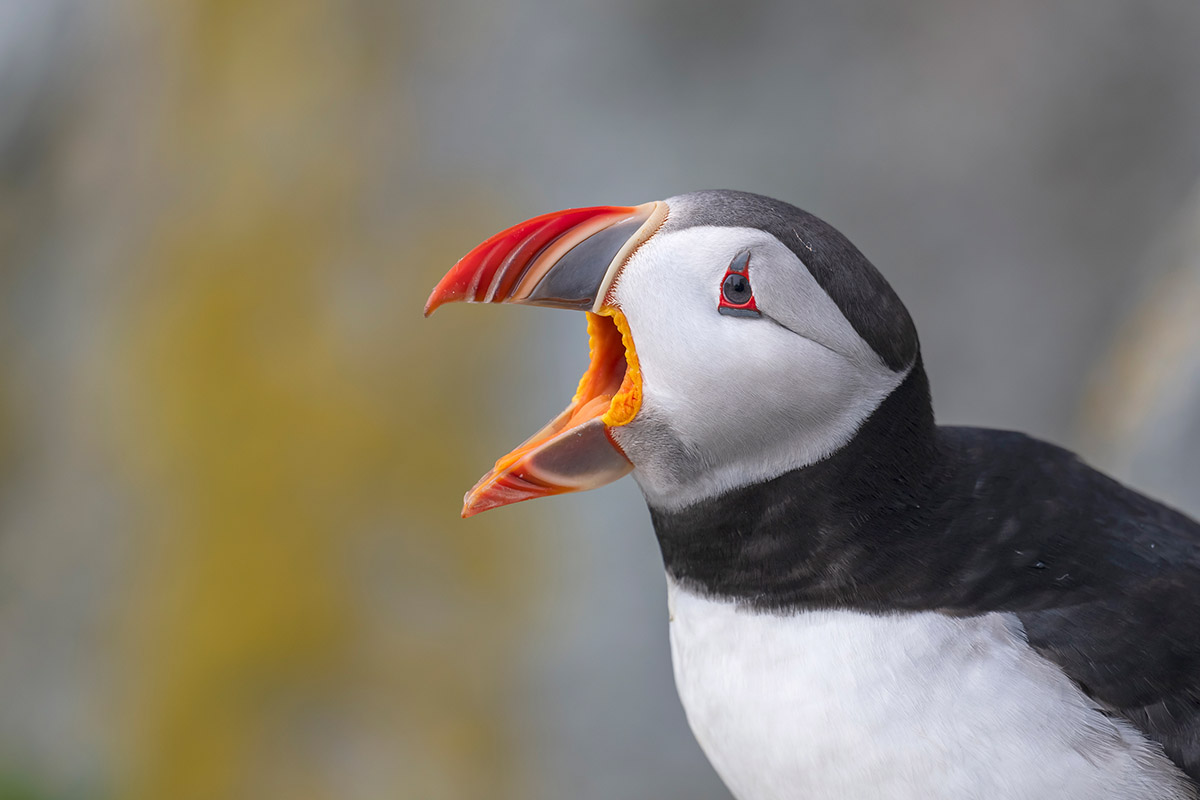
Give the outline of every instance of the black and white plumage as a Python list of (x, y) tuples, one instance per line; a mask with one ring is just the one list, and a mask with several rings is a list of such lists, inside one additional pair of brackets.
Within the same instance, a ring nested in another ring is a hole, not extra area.
[[(666, 218), (613, 261), (595, 308), (616, 307), (626, 320), (640, 374), (640, 406), (633, 418), (606, 428), (646, 496), (667, 574), (675, 678), (690, 724), (707, 755), (738, 800), (821, 798), (1195, 798), (1200, 777), (1200, 525), (1092, 470), (1065, 450), (1017, 433), (935, 425), (915, 327), (899, 299), (867, 259), (833, 227), (790, 205), (754, 195), (725, 191), (695, 193), (665, 200)], [(745, 252), (758, 315), (730, 316), (716, 310), (722, 275)]]

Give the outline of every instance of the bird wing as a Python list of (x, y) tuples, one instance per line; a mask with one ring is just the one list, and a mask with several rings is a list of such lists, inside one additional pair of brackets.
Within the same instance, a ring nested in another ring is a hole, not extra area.
[(1167, 755), (1195, 780), (1200, 781), (1200, 592), (1199, 584), (1192, 587), (1158, 586), (1072, 607), (1019, 612), (1031, 647), (1059, 667), (1103, 709), (1128, 721), (1162, 746)]
[[(995, 558), (1022, 552), (1026, 565), (1018, 577), (1005, 576), (1010, 591), (992, 594), (991, 610), (1014, 611), (1022, 621), (1031, 647), (1059, 667), (1107, 713), (1122, 717), (1163, 746), (1165, 753), (1191, 777), (1200, 782), (1200, 524), (1092, 469), (1071, 452), (1020, 434), (964, 428), (942, 429), (943, 437), (959, 455), (958, 485), (971, 487), (973, 513), (950, 527), (969, 526), (957, 532)], [(1000, 546), (997, 531), (1005, 521), (1019, 531)], [(985, 578), (975, 590), (977, 598), (986, 584), (996, 584)]]

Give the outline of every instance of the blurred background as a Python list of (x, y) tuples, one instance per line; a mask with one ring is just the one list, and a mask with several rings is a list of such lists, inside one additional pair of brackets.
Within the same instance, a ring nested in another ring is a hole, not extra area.
[(584, 0), (0, 0), (0, 798), (31, 800), (277, 798), (616, 800), (729, 798), (689, 735), (671, 680), (662, 571), (647, 515), (633, 482), (458, 520), (461, 495), (496, 458), (564, 406), (587, 361), (583, 319), (565, 312), (452, 306), (426, 322), (419, 312), (429, 289), (462, 253), (501, 227), (559, 207), (643, 202), (698, 188), (741, 188), (783, 198), (827, 218), (852, 238), (892, 281), (916, 317), (941, 421), (1022, 429), (1079, 450), (1092, 462), (1195, 514), (1200, 505), (1200, 5), (1190, 0), (846, 1)]

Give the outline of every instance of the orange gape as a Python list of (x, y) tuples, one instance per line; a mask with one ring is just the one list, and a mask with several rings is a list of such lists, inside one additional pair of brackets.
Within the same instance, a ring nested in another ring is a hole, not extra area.
[[(627, 320), (617, 308), (607, 307), (602, 308), (599, 315), (589, 314), (589, 333), (595, 341), (593, 331), (603, 326), (607, 328), (605, 336), (610, 337), (615, 333), (619, 334), (619, 343), (625, 362), (625, 371), (619, 388), (602, 420), (604, 424), (610, 427), (622, 426), (631, 421), (639, 411), (642, 400), (642, 383), (639, 363)], [(612, 324), (604, 326), (603, 317), (610, 317)]]
[[(597, 413), (597, 400), (603, 400), (602, 422), (610, 428), (627, 424), (636, 415), (641, 403), (641, 378), (639, 365), (626, 318), (615, 308), (606, 306), (598, 313), (587, 312), (589, 341), (590, 365), (582, 377), (572, 403), (580, 405), (571, 421), (576, 422)], [(582, 413), (586, 407), (589, 413)]]

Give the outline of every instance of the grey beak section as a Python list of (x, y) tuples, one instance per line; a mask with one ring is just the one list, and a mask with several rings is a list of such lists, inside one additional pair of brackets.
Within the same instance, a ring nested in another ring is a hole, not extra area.
[(530, 304), (587, 311), (597, 304), (601, 289), (607, 289), (606, 278), (614, 265), (619, 266), (617, 257), (628, 243), (645, 224), (646, 219), (639, 216), (611, 226), (585, 239), (562, 256), (533, 288), (525, 302)]

